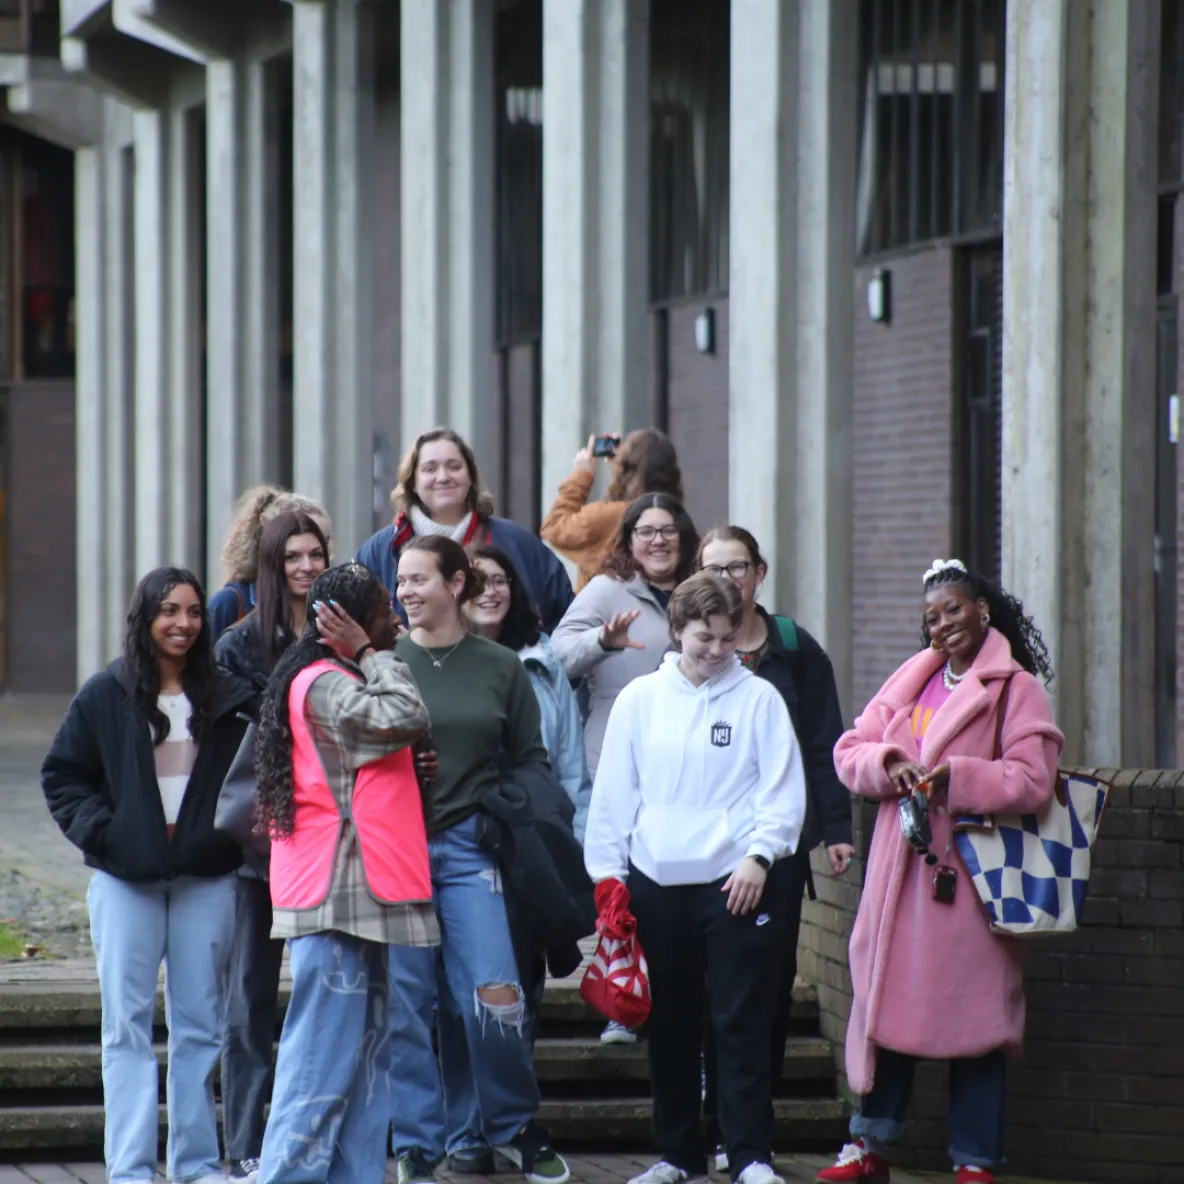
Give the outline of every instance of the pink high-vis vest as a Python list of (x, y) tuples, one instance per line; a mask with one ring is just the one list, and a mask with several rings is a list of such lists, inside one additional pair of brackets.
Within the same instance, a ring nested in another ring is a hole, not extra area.
[(305, 705), (311, 684), (328, 671), (353, 676), (325, 660), (305, 668), (293, 681), (288, 695), (292, 735), (295, 824), (292, 836), (274, 840), (271, 846), (270, 877), (272, 902), (276, 908), (303, 909), (318, 907), (327, 897), (346, 820), (351, 817), (357, 834), (365, 877), (371, 893), (382, 903), (396, 904), (431, 901), (432, 891), (422, 801), (410, 748), (404, 748), (361, 766), (356, 772), (351, 803), (346, 812), (340, 811), (306, 720)]

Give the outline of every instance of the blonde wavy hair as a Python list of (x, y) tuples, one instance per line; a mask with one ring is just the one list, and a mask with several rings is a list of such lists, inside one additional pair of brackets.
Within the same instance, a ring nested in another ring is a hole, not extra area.
[(259, 546), (263, 528), (277, 515), (287, 512), (301, 512), (314, 515), (328, 523), (329, 516), (320, 504), (311, 499), (273, 485), (261, 485), (248, 490), (241, 496), (236, 504), (233, 518), (220, 553), (223, 582), (253, 583), (258, 576)]
[(474, 453), (465, 440), (454, 430), (444, 427), (436, 427), (420, 434), (404, 455), (400, 464), (395, 485), (390, 494), (390, 502), (396, 514), (408, 512), (413, 505), (428, 513), (415, 491), (415, 485), (421, 449), (426, 445), (444, 439), (454, 444), (464, 460), (471, 483), (465, 506), (466, 512), (474, 512), (479, 519), (485, 520), (493, 515), (493, 497), (483, 485)]

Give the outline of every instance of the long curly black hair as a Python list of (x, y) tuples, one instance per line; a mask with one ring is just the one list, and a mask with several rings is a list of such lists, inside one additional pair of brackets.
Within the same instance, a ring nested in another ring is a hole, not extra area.
[(259, 828), (275, 836), (291, 835), (294, 824), (292, 745), (293, 741), (289, 710), (289, 694), (293, 680), (302, 670), (318, 661), (329, 661), (345, 667), (341, 659), (321, 642), (316, 620), (316, 603), (332, 600), (370, 633), (379, 617), (390, 614), (389, 594), (378, 579), (363, 565), (350, 563), (325, 570), (310, 588), (308, 615), (303, 632), (277, 663), (262, 698), (256, 742), (256, 811)]
[[(1046, 685), (1051, 684), (1054, 676), (1046, 643), (1032, 618), (1025, 614), (1022, 602), (993, 581), (978, 573), (954, 566), (948, 566), (926, 579), (924, 589), (926, 594), (939, 586), (960, 585), (973, 602), (981, 599), (986, 602), (992, 626), (1008, 640), (1014, 659), (1028, 672), (1043, 679)], [(932, 644), (928, 624), (923, 614), (921, 633), (922, 647)]]
[(160, 651), (151, 634), (152, 624), (160, 614), (163, 602), (176, 587), (187, 586), (194, 590), (201, 608), (202, 622), (200, 633), (186, 656), (181, 678), (182, 688), (191, 705), (189, 728), (193, 740), (198, 744), (212, 723), (219, 676), (212, 645), (204, 590), (200, 581), (190, 570), (174, 567), (161, 567), (148, 572), (137, 585), (129, 605), (124, 645), (124, 667), (133, 684), (133, 700), (148, 719), (155, 747), (167, 739), (170, 729), (169, 721), (158, 705), (161, 684)]

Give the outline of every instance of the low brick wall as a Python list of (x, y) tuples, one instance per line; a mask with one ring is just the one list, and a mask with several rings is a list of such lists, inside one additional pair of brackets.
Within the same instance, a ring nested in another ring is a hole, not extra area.
[[(1025, 942), (1028, 1018), (1025, 1057), (1010, 1068), (1008, 1166), (1014, 1172), (1081, 1181), (1161, 1182), (1184, 1179), (1184, 771), (1100, 770), (1114, 784), (1097, 847), (1083, 927), (1071, 936)], [(855, 802), (856, 860), (844, 881), (826, 875), (821, 852), (814, 853), (818, 901), (805, 904), (800, 953), (801, 974), (817, 983), (823, 1031), (834, 1042), (839, 1073), (843, 1072), (842, 1048), (851, 1002), (847, 944), (857, 905), (876, 809), (874, 803)], [(945, 1066), (928, 1064), (918, 1073), (907, 1138), (898, 1158), (903, 1167), (947, 1169)]]

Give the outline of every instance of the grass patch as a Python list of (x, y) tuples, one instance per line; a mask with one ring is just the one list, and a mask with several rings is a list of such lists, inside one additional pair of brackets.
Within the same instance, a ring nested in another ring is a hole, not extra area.
[(9, 924), (4, 922), (0, 922), (0, 960), (9, 960), (22, 958), (26, 947), (29, 943), (26, 935)]

